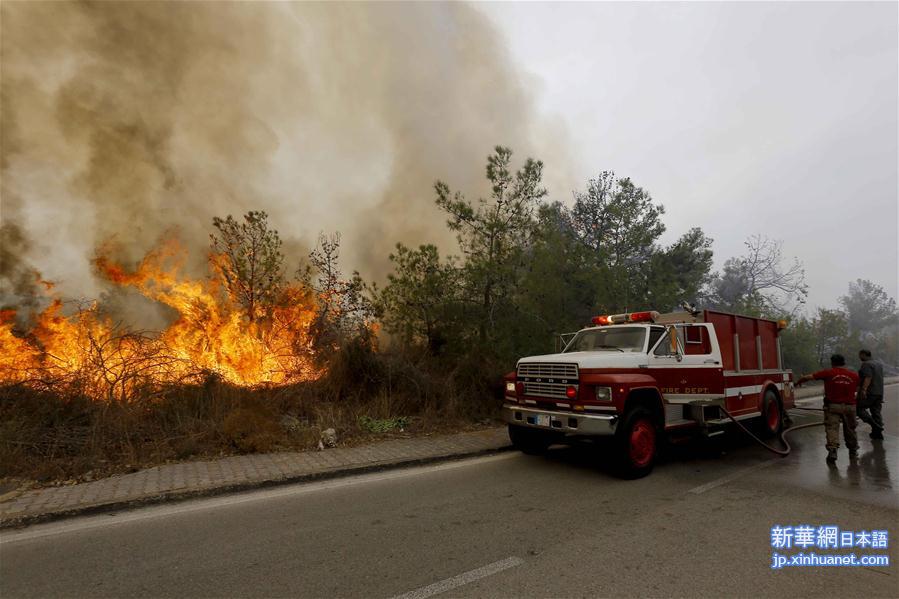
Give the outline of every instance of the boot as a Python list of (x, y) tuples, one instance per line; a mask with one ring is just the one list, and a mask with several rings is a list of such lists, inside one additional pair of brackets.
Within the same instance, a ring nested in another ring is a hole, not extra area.
[(849, 456), (850, 460), (857, 460), (858, 456), (858, 450), (856, 449), (850, 449), (849, 452)]
[(837, 458), (837, 450), (835, 449), (829, 449), (828, 452), (827, 456), (826, 461), (832, 463), (832, 462), (836, 462)]
[(884, 439), (882, 429), (874, 429), (869, 435), (869, 437), (873, 440), (882, 440)]

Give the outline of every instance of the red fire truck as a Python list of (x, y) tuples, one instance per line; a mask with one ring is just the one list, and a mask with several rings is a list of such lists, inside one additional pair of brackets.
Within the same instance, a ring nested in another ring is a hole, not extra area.
[(786, 323), (707, 310), (663, 314), (653, 311), (593, 317), (593, 326), (578, 331), (559, 353), (520, 358), (516, 371), (505, 376), (505, 399), (502, 411), (513, 446), (531, 455), (543, 452), (551, 445), (585, 437), (611, 437), (614, 449), (611, 456), (622, 476), (635, 479), (651, 472), (662, 436), (684, 433), (711, 436), (723, 433), (730, 416), (737, 420), (756, 419), (764, 434), (775, 435), (782, 430), (785, 411), (793, 407), (792, 372), (783, 368), (779, 334)]

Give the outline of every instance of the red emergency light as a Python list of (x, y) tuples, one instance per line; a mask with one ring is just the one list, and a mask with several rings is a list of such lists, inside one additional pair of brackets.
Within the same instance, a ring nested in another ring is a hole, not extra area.
[(627, 313), (612, 315), (603, 315), (594, 317), (590, 320), (594, 325), (601, 326), (613, 324), (618, 324), (642, 322), (654, 322), (659, 315), (657, 311), (645, 311), (641, 312)]
[(659, 315), (659, 313), (655, 311), (645, 311), (641, 312), (630, 313), (628, 321), (631, 322), (654, 322)]

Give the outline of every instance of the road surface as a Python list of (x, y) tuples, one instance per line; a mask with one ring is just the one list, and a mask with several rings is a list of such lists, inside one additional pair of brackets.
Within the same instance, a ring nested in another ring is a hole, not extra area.
[[(39, 525), (0, 535), (0, 593), (4, 597), (206, 597), (210, 596), (323, 597), (443, 597), (720, 596), (899, 597), (899, 568), (896, 564), (899, 539), (899, 418), (897, 386), (888, 387), (885, 413), (889, 435), (884, 442), (870, 442), (865, 424), (860, 426), (861, 458), (851, 465), (843, 447), (836, 467), (826, 466), (821, 426), (795, 432), (791, 457), (779, 458), (734, 434), (721, 446), (699, 443), (675, 448), (649, 477), (635, 481), (619, 481), (601, 466), (603, 448), (559, 448), (540, 458), (508, 453), (458, 462), (278, 488)], [(889, 529), (888, 567), (771, 569), (771, 526), (835, 524), (850, 530)], [(807, 412), (803, 419), (819, 418), (817, 413)]]

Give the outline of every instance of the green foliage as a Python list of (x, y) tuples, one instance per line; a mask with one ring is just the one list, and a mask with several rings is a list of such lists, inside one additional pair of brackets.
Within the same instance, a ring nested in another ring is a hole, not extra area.
[(785, 367), (797, 373), (809, 373), (820, 369), (820, 363), (815, 349), (816, 337), (815, 323), (807, 318), (801, 317), (793, 320), (781, 334), (781, 346), (783, 359)]
[(648, 192), (637, 186), (628, 178), (618, 179), (613, 171), (604, 171), (596, 178), (589, 181), (585, 192), (575, 192), (575, 202), (570, 214), (574, 230), (583, 243), (597, 253), (599, 261), (613, 267), (624, 265), (646, 258), (653, 252), (655, 243), (666, 229), (660, 218), (664, 213), (664, 206), (653, 204)]
[(527, 159), (523, 167), (513, 174), (510, 168), (512, 150), (498, 145), (487, 161), (486, 173), (492, 192), (489, 198), (479, 198), (474, 204), (458, 192), (452, 193), (446, 184), (438, 181), (435, 186), (437, 205), (449, 215), (448, 226), (455, 232), (465, 259), (463, 267), (464, 273), (463, 301), (478, 309), (469, 315), (477, 324), (478, 336), (482, 351), (491, 348), (504, 329), (498, 324), (514, 307), (512, 295), (521, 278), (526, 247), (529, 243), (540, 199), (547, 194), (542, 185), (543, 162)]
[(513, 337), (515, 347), (524, 354), (543, 353), (552, 349), (554, 334), (577, 330), (589, 321), (602, 283), (601, 273), (590, 249), (580, 241), (571, 224), (570, 214), (564, 206), (557, 202), (540, 208), (527, 258), (527, 264), (516, 298), (519, 316), (509, 329), (508, 334)]
[(645, 298), (644, 305), (663, 311), (673, 310), (686, 301), (692, 304), (698, 304), (703, 287), (709, 282), (713, 262), (712, 241), (700, 228), (692, 228), (673, 244), (662, 251), (655, 251), (643, 265), (643, 288), (638, 291), (637, 296)]
[(836, 353), (844, 354), (847, 359), (853, 361), (857, 352), (850, 350), (851, 342), (848, 332), (848, 322), (846, 313), (842, 311), (822, 308), (817, 309), (813, 322), (814, 342), (812, 346), (814, 350), (814, 354), (818, 367), (829, 365), (830, 356)]
[(422, 245), (415, 251), (401, 244), (397, 244), (395, 253), (389, 255), (395, 271), (388, 275), (388, 281), (383, 291), (373, 287), (374, 304), (386, 331), (396, 336), (407, 345), (424, 347), (433, 355), (442, 354), (451, 338), (460, 341), (464, 331), (460, 323), (461, 297), (461, 272), (452, 261), (442, 262), (436, 247), (432, 245)]
[(649, 194), (626, 177), (620, 179), (608, 170), (589, 182), (586, 191), (577, 194), (571, 210), (560, 203), (542, 204), (546, 191), (541, 187), (542, 163), (529, 159), (514, 175), (510, 166), (512, 151), (499, 146), (488, 159), (486, 173), (493, 194), (472, 203), (440, 181), (436, 185), (437, 205), (450, 215), (448, 226), (457, 232), (462, 261), (441, 260), (436, 246), (422, 246), (415, 251), (400, 244), (391, 256), (394, 267), (383, 290), (372, 287), (372, 296), (384, 328), (405, 347), (425, 348), (430, 355), (451, 355), (461, 362), (474, 355), (480, 363), (493, 359), (506, 364), (521, 355), (553, 351), (555, 336), (582, 328), (595, 313), (643, 308), (668, 309), (696, 299), (709, 277), (712, 261), (711, 242), (700, 229), (692, 229), (667, 248), (657, 243), (665, 228), (661, 220), (665, 208), (653, 202)]
[(280, 251), (281, 241), (277, 231), (268, 227), (267, 214), (263, 211), (250, 211), (244, 215), (243, 222), (239, 222), (230, 215), (223, 219), (214, 216), (213, 225), (217, 232), (210, 235), (212, 250), (219, 258), (214, 263), (232, 298), (242, 306), (251, 322), (263, 315), (268, 307), (272, 306), (277, 300), (283, 284), (283, 255)]
[(882, 287), (870, 281), (859, 279), (849, 284), (848, 293), (839, 300), (845, 311), (847, 333), (858, 347), (870, 349), (880, 359), (890, 364), (899, 364), (899, 315), (895, 299), (890, 297)]
[(518, 357), (555, 351), (559, 334), (580, 330), (595, 314), (646, 309), (672, 311), (686, 301), (704, 307), (791, 321), (781, 340), (786, 366), (805, 373), (827, 365), (830, 354), (838, 351), (851, 360), (863, 344), (888, 360), (895, 360), (897, 333), (895, 304), (879, 287), (863, 280), (852, 284), (840, 310), (819, 309), (809, 318), (802, 314), (807, 291), (802, 263), (784, 258), (781, 242), (758, 235), (747, 238), (745, 255), (728, 259), (719, 273), (713, 273), (712, 240), (699, 228), (690, 229), (669, 246), (662, 245), (664, 207), (631, 180), (605, 170), (576, 195), (571, 209), (559, 202), (546, 203), (541, 183), (542, 163), (530, 159), (513, 175), (510, 149), (498, 146), (487, 162), (486, 174), (493, 193), (472, 203), (440, 181), (436, 185), (437, 205), (449, 215), (448, 226), (457, 233), (462, 256), (447, 260), (432, 244), (413, 249), (400, 244), (390, 258), (394, 266), (384, 289), (370, 289), (382, 324), (403, 351), (433, 359), (463, 388), (491, 396), (491, 382)]
[(809, 372), (829, 366), (829, 357), (835, 353), (843, 354), (849, 364), (858, 365), (858, 350), (864, 348), (869, 349), (875, 357), (886, 364), (895, 365), (899, 362), (897, 343), (899, 324), (895, 300), (887, 295), (881, 287), (867, 280), (857, 280), (849, 285), (849, 293), (841, 298), (842, 309), (818, 308), (812, 318), (801, 317), (794, 319), (782, 335), (782, 347), (786, 366), (798, 372)]
[(643, 303), (646, 299), (647, 291), (652, 281), (652, 260), (660, 251), (656, 244), (666, 228), (661, 220), (665, 207), (653, 203), (649, 193), (637, 186), (628, 178), (617, 178), (613, 171), (603, 171), (598, 177), (589, 181), (585, 192), (576, 192), (574, 205), (569, 214), (572, 228), (579, 239), (591, 251), (594, 264), (603, 283), (596, 301), (600, 311), (621, 311)]
[(408, 427), (409, 421), (407, 417), (398, 417), (382, 419), (378, 419), (372, 418), (366, 415), (359, 417), (359, 425), (363, 430), (374, 433), (385, 433), (397, 430), (401, 431)]
[(895, 326), (897, 318), (897, 308), (895, 299), (889, 297), (883, 288), (870, 281), (860, 279), (850, 283), (848, 293), (840, 298), (840, 302), (846, 312), (848, 320), (847, 325), (852, 334), (863, 337), (871, 334), (876, 335), (882, 332), (891, 326)]

